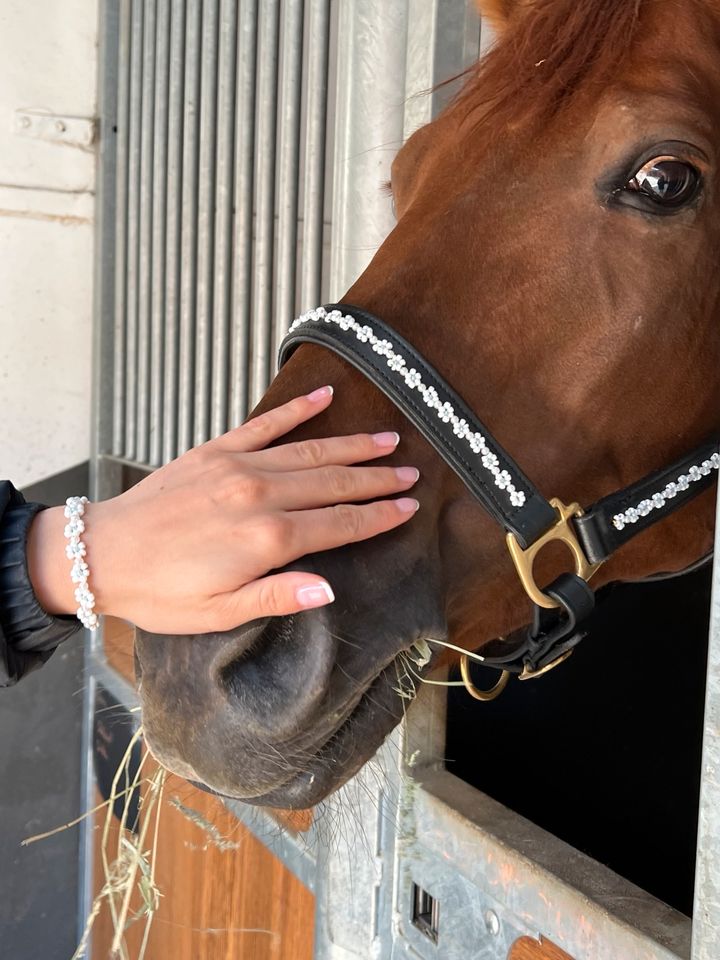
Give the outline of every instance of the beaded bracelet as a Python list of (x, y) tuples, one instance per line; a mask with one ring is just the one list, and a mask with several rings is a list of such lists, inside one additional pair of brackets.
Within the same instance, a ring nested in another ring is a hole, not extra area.
[(75, 614), (86, 629), (95, 630), (98, 625), (98, 618), (94, 611), (95, 598), (88, 586), (89, 567), (85, 558), (87, 553), (86, 546), (81, 537), (85, 530), (85, 524), (82, 518), (85, 512), (85, 505), (89, 502), (87, 497), (71, 497), (66, 500), (64, 514), (68, 521), (63, 532), (68, 541), (66, 548), (66, 557), (72, 561), (71, 578), (76, 587), (74, 597), (79, 606)]

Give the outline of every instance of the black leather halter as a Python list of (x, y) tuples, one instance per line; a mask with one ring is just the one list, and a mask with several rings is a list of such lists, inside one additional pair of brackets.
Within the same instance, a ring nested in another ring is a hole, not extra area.
[[(713, 482), (720, 465), (717, 437), (708, 441), (678, 461), (601, 500), (583, 511), (578, 504), (564, 505), (558, 500), (547, 500), (459, 396), (409, 343), (380, 319), (359, 308), (342, 303), (312, 310), (296, 320), (280, 347), (280, 366), (303, 341), (323, 345), (347, 360), (384, 392), (432, 445), (494, 519), (505, 528), (508, 548), (535, 611), (532, 625), (523, 631), (519, 645), (508, 656), (482, 657), (484, 664), (503, 670), (505, 681), (511, 672), (527, 678), (541, 674), (563, 660), (584, 635), (579, 627), (594, 607), (594, 595), (587, 582), (601, 563), (621, 546), (701, 493)], [(535, 555), (552, 540), (560, 540), (572, 551), (576, 572), (563, 574), (547, 587), (539, 588), (531, 570)]]

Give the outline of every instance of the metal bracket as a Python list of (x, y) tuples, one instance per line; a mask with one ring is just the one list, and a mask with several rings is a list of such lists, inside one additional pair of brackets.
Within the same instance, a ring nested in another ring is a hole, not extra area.
[(91, 147), (94, 143), (96, 126), (95, 119), (89, 118), (56, 115), (43, 111), (17, 110), (14, 116), (14, 132), (18, 135), (86, 149)]

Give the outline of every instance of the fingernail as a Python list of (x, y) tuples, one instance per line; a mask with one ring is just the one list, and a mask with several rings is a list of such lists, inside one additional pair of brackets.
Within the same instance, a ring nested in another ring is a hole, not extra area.
[(315, 390), (306, 396), (306, 399), (312, 402), (318, 402), (332, 395), (334, 391), (332, 386), (328, 385)]
[(419, 507), (419, 502), (413, 498), (398, 498), (395, 502), (398, 509), (404, 513), (415, 513)]
[(306, 608), (311, 608), (323, 606), (334, 601), (335, 597), (331, 587), (327, 582), (318, 582), (318, 583), (302, 587), (297, 590), (296, 595), (297, 600), (300, 605)]
[(383, 432), (374, 434), (372, 438), (375, 444), (379, 447), (393, 447), (397, 446), (400, 440), (399, 434), (395, 432)]
[(400, 467), (395, 470), (397, 477), (401, 482), (416, 483), (419, 478), (420, 474), (419, 470), (414, 467)]

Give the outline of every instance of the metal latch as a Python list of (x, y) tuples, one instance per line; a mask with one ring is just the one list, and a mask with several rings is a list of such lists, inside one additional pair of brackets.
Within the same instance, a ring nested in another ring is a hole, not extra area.
[(55, 115), (44, 111), (18, 110), (14, 116), (14, 132), (19, 135), (44, 140), (50, 142), (83, 148), (90, 148), (93, 144), (95, 137), (95, 120), (91, 118)]

